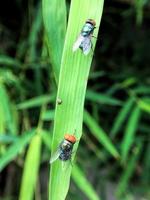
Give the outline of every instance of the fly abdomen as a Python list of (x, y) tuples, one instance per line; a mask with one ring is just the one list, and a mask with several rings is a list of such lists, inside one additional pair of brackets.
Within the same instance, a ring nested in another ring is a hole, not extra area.
[(76, 139), (74, 135), (69, 134), (65, 134), (64, 138), (61, 143), (60, 143), (56, 152), (54, 152), (50, 160), (50, 163), (52, 163), (59, 158), (60, 160), (65, 161), (70, 160), (71, 158), (73, 146), (76, 142)]
[(72, 159), (71, 158), (72, 151), (67, 151), (69, 152), (62, 152), (59, 157), (60, 160), (65, 161)]
[(86, 55), (90, 52), (90, 51), (92, 47), (92, 43), (91, 40), (93, 33), (93, 32), (95, 28), (96, 22), (94, 20), (90, 19), (86, 20), (86, 21), (82, 29), (78, 38), (74, 44), (73, 47), (73, 51), (75, 51), (79, 48), (81, 49), (85, 56)]
[(60, 152), (59, 159), (65, 161), (69, 160), (70, 158), (71, 160), (71, 156), (73, 147), (73, 143), (69, 141), (68, 142), (65, 138), (60, 145)]

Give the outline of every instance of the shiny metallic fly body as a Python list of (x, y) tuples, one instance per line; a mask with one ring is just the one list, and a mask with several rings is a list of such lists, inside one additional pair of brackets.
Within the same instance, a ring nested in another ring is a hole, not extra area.
[(65, 161), (72, 159), (71, 158), (73, 146), (73, 143), (70, 142), (66, 140), (63, 140), (60, 145), (59, 148), (60, 148), (60, 152), (59, 159)]
[(88, 21), (87, 20), (81, 31), (81, 35), (84, 37), (87, 37), (91, 35), (92, 33), (93, 35), (94, 28), (95, 28), (92, 22)]
[(50, 163), (52, 163), (59, 158), (60, 160), (64, 161), (71, 160), (72, 153), (73, 147), (76, 142), (76, 139), (74, 135), (66, 134), (65, 134), (64, 138), (60, 144), (59, 145), (57, 150), (52, 156), (50, 160)]
[(85, 55), (87, 55), (90, 51), (92, 47), (92, 45), (91, 38), (92, 38), (95, 27), (96, 24), (94, 20), (90, 19), (88, 19), (82, 29), (80, 34), (78, 38), (74, 44), (73, 47), (73, 51), (76, 51), (79, 47), (82, 50)]

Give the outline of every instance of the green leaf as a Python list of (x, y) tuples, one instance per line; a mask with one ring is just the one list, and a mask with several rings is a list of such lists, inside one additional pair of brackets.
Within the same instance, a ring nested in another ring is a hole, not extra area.
[(41, 130), (41, 134), (42, 140), (44, 144), (48, 149), (50, 152), (51, 148), (52, 136), (53, 135), (48, 132), (49, 131), (43, 130)]
[(134, 98), (132, 97), (128, 99), (124, 104), (122, 108), (119, 112), (114, 122), (111, 132), (111, 136), (113, 137), (117, 136), (116, 135), (120, 130), (124, 122), (128, 116), (129, 111), (130, 111), (132, 106), (134, 102)]
[(36, 107), (41, 106), (41, 105), (46, 103), (53, 102), (55, 98), (55, 95), (50, 95), (52, 96), (48, 95), (41, 95), (41, 96), (30, 99), (25, 101), (18, 104), (17, 107), (19, 109), (27, 109)]
[(104, 71), (95, 71), (91, 72), (91, 74), (89, 75), (89, 79), (95, 79), (103, 76), (107, 73)]
[(58, 79), (61, 62), (61, 59), (64, 42), (66, 30), (66, 18), (67, 20), (66, 7), (65, 0), (43, 0), (42, 3), (43, 19), (46, 36), (48, 49), (50, 57), (50, 63), (51, 63), (53, 68), (53, 72), (55, 76), (56, 81), (58, 84)]
[(0, 133), (0, 144), (3, 143), (7, 143), (5, 144), (17, 141), (19, 138), (19, 137), (12, 135), (8, 134), (10, 135), (6, 135), (5, 133), (5, 135)]
[[(61, 142), (64, 137), (64, 133), (74, 133), (76, 129), (76, 136), (79, 140), (81, 136), (82, 132), (83, 110), (86, 89), (87, 81), (91, 64), (93, 52), (92, 54), (92, 50), (89, 55), (85, 56), (79, 48), (76, 52), (72, 52), (73, 45), (77, 38), (85, 22), (89, 18), (96, 20), (96, 27), (97, 27), (94, 31), (94, 35), (97, 36), (103, 7), (103, 0), (92, 0), (94, 1), (86, 0), (72, 0), (71, 5), (68, 24), (67, 32), (63, 52), (60, 72), (58, 89), (57, 98), (62, 100), (62, 104), (56, 105), (55, 117), (54, 122), (54, 131), (52, 148), (52, 152), (56, 151), (60, 142)], [(66, 162), (64, 163), (64, 167), (62, 167), (62, 164), (59, 159), (52, 164), (51, 169), (49, 191), (49, 199), (52, 200), (57, 200), (55, 199), (63, 200), (65, 199), (68, 191), (70, 181), (71, 167), (70, 163)], [(96, 41), (93, 37), (93, 49), (94, 49)], [(73, 150), (76, 151), (78, 145), (76, 143)], [(60, 183), (63, 179), (63, 184), (60, 185)], [(78, 12), (81, 15), (77, 15)]]
[(129, 186), (129, 181), (134, 172), (135, 168), (137, 164), (137, 161), (139, 157), (141, 150), (142, 146), (140, 142), (137, 146), (137, 147), (134, 148), (134, 152), (133, 153), (130, 157), (128, 161), (128, 163), (124, 171), (123, 170), (123, 174), (121, 175), (119, 183), (117, 187), (116, 194), (118, 197), (123, 196), (126, 191), (128, 184)]
[(5, 87), (0, 81), (0, 132), (5, 134), (6, 130), (12, 134), (16, 134), (17, 132), (17, 124), (15, 120), (16, 120), (15, 114), (17, 114), (14, 106), (12, 105), (7, 92)]
[(141, 24), (143, 20), (143, 14), (144, 6), (146, 2), (145, 0), (135, 0), (134, 3), (136, 11), (136, 19), (137, 25), (141, 25)]
[[(41, 1), (39, 1), (37, 5), (34, 9), (34, 19), (32, 23), (32, 27), (31, 28), (29, 37), (28, 46), (27, 59), (29, 63), (32, 63), (32, 67), (34, 68), (34, 79), (36, 94), (41, 94), (43, 90), (42, 85), (42, 75), (41, 71), (42, 71), (40, 67), (37, 66), (40, 66), (40, 63), (37, 64), (35, 63), (42, 58), (39, 56), (39, 52), (42, 53), (42, 49), (40, 49), (38, 48), (39, 44), (39, 38), (40, 32), (43, 27), (42, 26), (42, 14), (41, 5)], [(33, 67), (34, 66), (36, 67)]]
[(129, 87), (137, 82), (137, 78), (133, 77), (132, 77), (125, 79), (121, 84), (121, 86), (125, 88)]
[(150, 87), (148, 86), (143, 85), (141, 86), (140, 86), (134, 89), (134, 92), (138, 94), (150, 94)]
[(72, 176), (73, 180), (80, 189), (80, 190), (84, 192), (84, 193), (88, 198), (90, 200), (100, 200), (100, 196), (99, 198), (98, 195), (90, 183), (85, 177), (85, 175), (81, 170), (80, 168), (75, 165), (74, 167), (73, 165)]
[(138, 106), (144, 111), (148, 113), (150, 113), (150, 99), (147, 98), (146, 100), (145, 98), (142, 100), (138, 100)]
[(43, 113), (42, 118), (42, 120), (47, 121), (53, 120), (54, 118), (55, 111), (53, 110), (47, 110), (47, 111)]
[[(37, 7), (35, 9), (35, 17), (33, 22), (32, 25), (30, 32), (29, 39), (28, 44), (29, 42), (28, 55), (28, 62), (35, 62), (35, 59), (38, 57), (37, 52), (37, 46), (39, 37), (38, 37), (40, 30), (42, 26), (42, 18), (41, 7), (41, 3), (39, 0), (39, 3)], [(35, 68), (38, 69), (40, 68)]]
[(91, 132), (99, 141), (107, 150), (108, 151), (115, 157), (118, 158), (119, 156), (119, 152), (118, 154), (117, 150), (113, 144), (110, 139), (107, 135), (103, 130), (86, 110), (84, 113), (84, 123), (87, 125)]
[(29, 142), (33, 136), (35, 132), (35, 130), (30, 130), (32, 131), (29, 131), (25, 133), (21, 136), (20, 137), (17, 141), (8, 148), (7, 147), (7, 151), (5, 151), (5, 152), (0, 158), (0, 171), (15, 158), (25, 147)]
[(26, 158), (24, 166), (23, 175), (21, 185), (21, 189), (20, 193), (19, 200), (32, 200), (33, 198), (34, 193), (35, 189), (36, 182), (38, 177), (38, 173), (40, 162), (41, 144), (41, 138), (40, 134), (36, 134), (32, 139), (30, 145), (28, 149)]
[(9, 70), (11, 69), (1, 68), (0, 71), (0, 81), (5, 84), (10, 85), (16, 86), (18, 88), (20, 87), (19, 83), (20, 84), (18, 79), (17, 78), (17, 77), (14, 73), (13, 75), (13, 71)]
[(87, 100), (92, 100), (90, 101), (96, 102), (101, 104), (112, 105), (112, 106), (121, 105), (122, 103), (122, 102), (110, 96), (103, 94), (98, 93), (91, 90), (87, 90), (86, 97)]
[(17, 60), (13, 58), (6, 55), (0, 55), (0, 65), (6, 66), (19, 67), (21, 66), (21, 63)]
[(127, 123), (125, 133), (124, 132), (124, 137), (122, 141), (121, 148), (121, 153), (122, 161), (125, 161), (126, 160), (131, 147), (134, 141), (136, 131), (138, 127), (140, 117), (141, 111), (140, 113), (140, 108), (137, 106), (136, 105), (132, 112)]
[[(82, 191), (83, 191), (86, 196), (91, 200), (100, 200), (100, 199), (94, 190), (94, 189), (90, 183), (86, 178), (82, 171), (81, 171), (77, 165), (73, 164), (72, 178), (73, 180), (80, 189)], [(50, 152), (50, 147), (51, 135), (47, 132), (43, 130), (42, 131), (42, 135), (41, 133), (42, 139), (44, 143)]]

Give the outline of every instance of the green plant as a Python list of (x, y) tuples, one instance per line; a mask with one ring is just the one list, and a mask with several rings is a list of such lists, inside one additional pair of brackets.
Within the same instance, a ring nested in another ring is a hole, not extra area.
[[(23, 200), (40, 199), (48, 199), (49, 187), (55, 195), (55, 199), (60, 192), (62, 198), (71, 199), (108, 200), (110, 195), (119, 200), (149, 199), (150, 171), (149, 119), (150, 107), (149, 66), (150, 61), (149, 52), (149, 0), (125, 1), (105, 1), (105, 4), (100, 31), (98, 37), (99, 21), (102, 9), (99, 5), (104, 2), (99, 0), (87, 1), (73, 1), (70, 9), (70, 0), (42, 0), (42, 7), (40, 1), (20, 1), (16, 0), (9, 2), (13, 12), (1, 12), (0, 19), (0, 188), (1, 200), (7, 199), (12, 200), (19, 199)], [(74, 147), (72, 158), (73, 169), (70, 162), (65, 162), (61, 170), (61, 160), (54, 162), (51, 173), (52, 180), (48, 182), (50, 153), (54, 153), (66, 132), (75, 133), (78, 140)], [(92, 42), (96, 50), (90, 52), (88, 56), (84, 56), (79, 48), (76, 52), (72, 52), (72, 47), (78, 36), (85, 21), (89, 17), (95, 19), (97, 24), (93, 35), (99, 38), (92, 38)], [(59, 182), (57, 178), (61, 178), (67, 171), (68, 173), (63, 186), (63, 181)], [(56, 104), (59, 99), (63, 100), (61, 104)], [(87, 80), (89, 85), (86, 90)], [(59, 176), (57, 176), (57, 166), (58, 170)], [(69, 16), (69, 25), (67, 22)]]
[[(79, 141), (82, 134), (83, 108), (84, 102), (85, 97), (86, 87), (89, 72), (92, 59), (92, 54), (86, 56), (80, 51), (73, 53), (72, 48), (75, 41), (77, 37), (80, 32), (83, 25), (88, 18), (95, 19), (97, 27), (93, 34), (96, 36), (98, 32), (98, 28), (101, 18), (103, 5), (103, 1), (93, 0), (95, 1), (76, 1), (72, 0), (71, 5), (68, 23), (67, 30), (63, 52), (61, 61), (61, 65), (59, 77), (59, 82), (58, 86), (57, 99), (62, 99), (62, 105), (56, 104), (56, 108), (54, 122), (54, 131), (52, 148), (52, 152), (56, 151), (60, 142), (63, 138), (65, 132), (74, 133), (76, 129), (76, 136)], [(49, 190), (49, 199), (65, 199), (69, 186), (70, 177), (71, 171), (71, 165), (65, 164), (65, 170), (63, 169), (60, 161), (56, 161), (51, 167), (50, 183)], [(43, 14), (45, 11), (46, 5), (48, 6), (44, 0), (43, 5)], [(93, 50), (96, 41), (93, 40)], [(83, 13), (81, 15), (77, 15), (77, 12)], [(63, 184), (60, 185), (61, 180), (63, 180)], [(77, 145), (75, 145), (75, 149), (77, 150)], [(58, 26), (60, 24), (54, 24)], [(58, 60), (61, 57), (57, 57)]]

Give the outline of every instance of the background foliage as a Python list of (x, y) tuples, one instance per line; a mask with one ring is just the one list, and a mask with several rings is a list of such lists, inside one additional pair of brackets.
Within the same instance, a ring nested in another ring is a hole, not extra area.
[[(117, 199), (122, 200), (144, 199), (148, 200), (150, 197), (149, 189), (150, 181), (150, 130), (150, 116), (150, 75), (149, 65), (150, 37), (149, 23), (150, 17), (150, 5), (148, 0), (119, 0), (111, 1), (105, 0), (105, 2), (101, 24), (89, 78), (85, 104), (83, 135), (80, 143), (72, 173), (72, 179), (67, 199), (100, 199), (105, 200)], [(54, 46), (49, 53), (52, 57), (49, 58), (46, 46), (47, 38), (44, 36), (41, 7), (41, 2), (32, 0), (26, 1), (15, 1), (10, 2), (6, 1), (1, 4), (0, 11), (0, 199), (27, 199), (47, 199), (48, 190), (49, 162), (57, 86), (55, 79), (54, 67), (56, 58), (56, 49), (61, 54), (61, 46), (62, 42), (52, 45)], [(69, 13), (70, 1), (66, 1), (66, 10), (63, 14), (66, 18)], [(51, 36), (55, 38), (55, 32), (63, 27), (53, 25), (54, 21), (51, 22), (54, 32)], [(6, 12), (9, 4), (11, 10)]]

